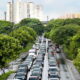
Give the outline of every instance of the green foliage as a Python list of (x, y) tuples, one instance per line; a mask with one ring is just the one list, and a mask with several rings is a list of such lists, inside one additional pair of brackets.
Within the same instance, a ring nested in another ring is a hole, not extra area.
[(74, 58), (74, 64), (80, 73), (80, 49), (78, 50), (78, 54), (76, 58), (75, 60)]
[(68, 24), (70, 25), (66, 25), (55, 29), (53, 28), (50, 33), (50, 38), (53, 40), (55, 40), (53, 41), (59, 44), (63, 44), (66, 43), (66, 45), (70, 37), (74, 36), (80, 29), (80, 26), (73, 24)]
[(21, 52), (28, 52), (30, 48), (31, 50), (33, 43), (28, 43), (26, 47), (21, 50)]
[[(74, 60), (74, 63), (79, 72), (80, 72), (80, 19), (76, 18), (74, 19), (61, 19), (53, 20), (49, 21), (48, 26), (47, 24), (47, 29), (48, 33), (46, 31), (45, 36), (48, 36), (46, 37), (51, 38), (53, 42), (57, 43), (63, 46), (64, 51), (69, 59)], [(49, 35), (47, 34), (49, 33)]]
[[(0, 34), (1, 32), (0, 37), (0, 68), (2, 69), (3, 67), (7, 67), (9, 62), (19, 57), (19, 55), (21, 52), (25, 52), (29, 50), (32, 46), (33, 42), (35, 41), (37, 36), (36, 33), (37, 31), (37, 34), (41, 34), (44, 30), (42, 29), (44, 29), (43, 25), (39, 20), (35, 19), (26, 19), (22, 20), (19, 24), (14, 24), (14, 25), (13, 27), (13, 23), (6, 21), (0, 21)], [(29, 26), (29, 27), (26, 26), (30, 25)]]
[(0, 80), (6, 80), (10, 74), (14, 73), (15, 72), (11, 71), (9, 72), (8, 72), (4, 74), (0, 75)]
[(78, 53), (78, 48), (80, 48), (80, 33), (78, 33), (72, 37), (71, 38), (69, 42), (67, 43), (69, 44), (64, 44), (64, 51), (66, 52), (69, 59), (73, 59), (76, 58), (76, 57)]
[(38, 35), (40, 35), (44, 32), (44, 28), (42, 23), (37, 19), (33, 19), (28, 18), (24, 19), (20, 22), (21, 23), (17, 25), (22, 26), (27, 26), (32, 28), (36, 31)]
[(33, 42), (35, 40), (36, 36), (36, 34), (34, 30), (28, 27), (24, 26), (22, 27), (21, 27), (17, 29), (10, 33), (10, 37), (11, 36), (19, 40), (21, 45), (24, 47), (30, 42)]
[(33, 38), (35, 41), (37, 34), (36, 36), (36, 31), (35, 33), (34, 29), (31, 28), (26, 26), (23, 26), (19, 29), (23, 30), (28, 31), (28, 32)]
[(65, 19), (63, 23), (65, 23), (62, 25), (71, 24), (75, 24), (80, 25), (80, 18), (74, 18), (72, 19)]
[(0, 33), (8, 34), (9, 33), (13, 30), (12, 23), (7, 21), (0, 21)]
[(2, 66), (7, 66), (7, 63), (12, 60), (16, 59), (20, 53), (20, 49), (22, 49), (22, 48), (18, 40), (14, 38), (7, 35), (0, 34), (0, 68), (4, 67)]
[(47, 27), (47, 31), (49, 31), (53, 28), (55, 28), (59, 27), (63, 25), (63, 21), (65, 21), (63, 19), (59, 19), (53, 20), (53, 19), (49, 21)]
[(59, 19), (53, 20), (53, 19), (48, 22), (47, 27), (47, 31), (49, 31), (53, 28), (55, 28), (60, 27), (65, 25), (72, 24), (80, 25), (80, 19), (79, 18), (76, 18), (72, 19)]
[(49, 32), (45, 32), (44, 35), (44, 37), (49, 38)]

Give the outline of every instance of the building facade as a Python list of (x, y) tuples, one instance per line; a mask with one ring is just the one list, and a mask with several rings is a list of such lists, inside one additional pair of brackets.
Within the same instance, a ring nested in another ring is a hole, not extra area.
[(41, 5), (36, 5), (35, 3), (31, 2), (25, 2), (18, 0), (15, 2), (8, 2), (7, 7), (7, 21), (10, 21), (16, 23), (20, 22), (22, 19), (27, 18), (36, 18), (42, 21), (44, 20), (43, 11), (43, 9)]
[(62, 19), (66, 19), (70, 18), (71, 19), (76, 18), (80, 18), (80, 13), (75, 13), (71, 14), (67, 14), (58, 18)]

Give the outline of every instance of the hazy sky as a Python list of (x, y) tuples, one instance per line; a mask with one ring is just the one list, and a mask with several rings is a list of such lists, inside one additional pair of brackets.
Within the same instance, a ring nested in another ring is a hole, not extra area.
[[(67, 13), (79, 13), (80, 11), (80, 0), (21, 0), (24, 1), (32, 1), (38, 4), (39, 4), (43, 5), (44, 9), (44, 14), (48, 15), (50, 18), (58, 17)], [(6, 11), (6, 5), (8, 1), (12, 1), (10, 0), (0, 0), (0, 17), (3, 17), (3, 12)], [(16, 1), (17, 0), (15, 0), (15, 1)]]

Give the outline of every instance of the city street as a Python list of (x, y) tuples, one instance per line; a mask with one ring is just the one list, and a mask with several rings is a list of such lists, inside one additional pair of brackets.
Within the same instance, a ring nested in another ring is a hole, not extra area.
[(80, 0), (0, 0), (0, 80), (80, 80)]
[[(60, 68), (59, 66), (60, 72), (59, 77), (60, 75), (60, 80), (77, 80), (75, 79), (73, 74), (68, 66), (68, 64), (61, 64), (60, 62)], [(40, 80), (48, 80), (48, 78), (49, 80), (48, 75), (49, 66), (48, 63), (49, 65), (48, 58), (49, 53), (47, 52), (48, 50), (47, 51), (48, 44), (48, 40), (46, 39), (46, 53), (44, 57), (44, 65), (42, 75), (42, 79)], [(30, 69), (29, 73), (28, 71), (27, 79), (25, 80), (29, 80), (29, 78), (30, 78), (32, 73), (32, 69)], [(9, 80), (10, 80), (10, 77), (12, 80), (16, 80), (12, 78), (15, 77), (16, 73), (15, 74), (11, 74), (8, 79)], [(55, 56), (56, 58), (58, 55), (58, 58), (61, 58), (60, 54), (56, 53)], [(42, 40), (40, 46), (42, 46), (44, 39), (43, 41), (44, 38), (42, 36)], [(39, 50), (37, 54), (38, 54), (40, 50)]]

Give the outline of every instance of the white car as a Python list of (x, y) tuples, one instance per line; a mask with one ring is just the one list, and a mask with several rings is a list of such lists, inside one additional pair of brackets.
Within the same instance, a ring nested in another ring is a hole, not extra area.
[(34, 53), (29, 53), (29, 56), (33, 56), (33, 58), (36, 58), (37, 55)]
[(36, 53), (36, 49), (31, 49), (30, 48), (29, 53)]

